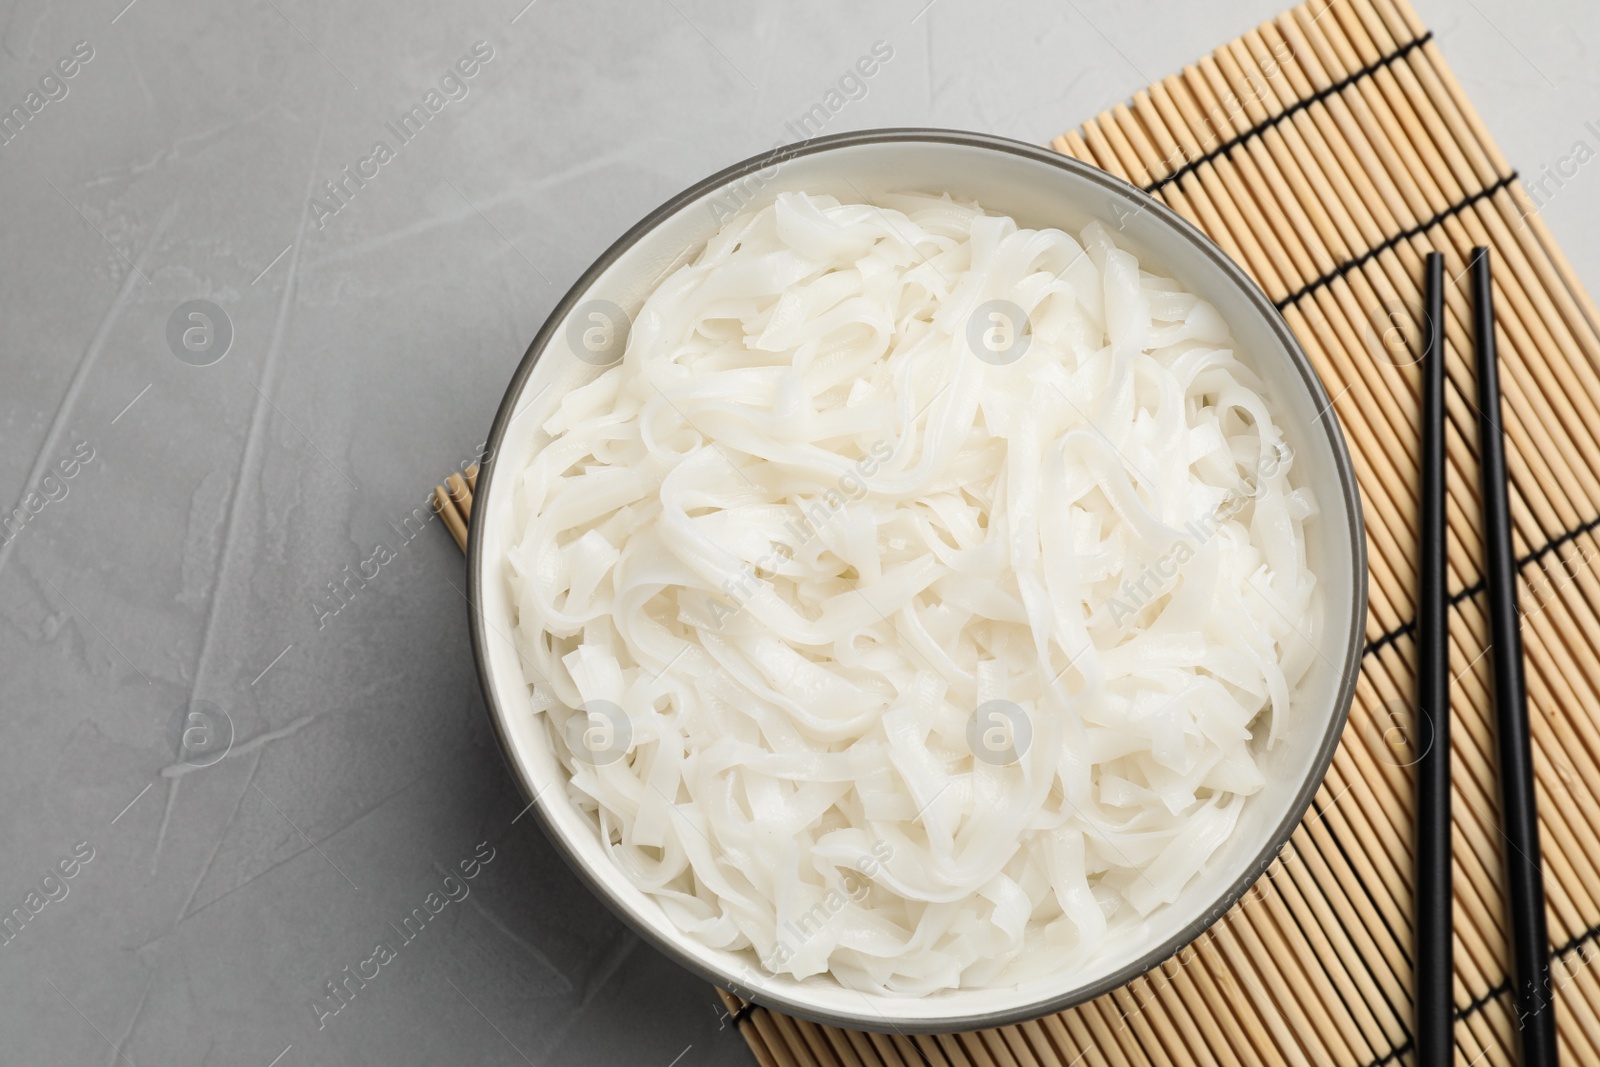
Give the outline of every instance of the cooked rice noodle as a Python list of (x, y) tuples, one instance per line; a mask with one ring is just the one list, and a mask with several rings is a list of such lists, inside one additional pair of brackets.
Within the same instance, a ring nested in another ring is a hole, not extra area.
[[(1113, 931), (1173, 902), (1232, 831), (1245, 798), (1263, 786), (1258, 749), (1293, 727), (1289, 700), (1313, 653), (1318, 614), (1301, 531), (1316, 505), (1292, 480), (1293, 456), (1218, 313), (1171, 279), (1148, 273), (1095, 222), (1079, 234), (1030, 230), (951, 198), (901, 194), (873, 206), (791, 193), (729, 223), (643, 302), (621, 360), (560, 399), (516, 488), (508, 574), (531, 699), (570, 778), (569, 797), (591, 815), (616, 864), (684, 931), (711, 947), (745, 951), (761, 968), (802, 978), (826, 972), (859, 991), (918, 996), (947, 988), (1008, 986), (1085, 960)], [(997, 298), (1024, 310), (1027, 349), (1008, 365), (976, 358), (968, 320)], [(620, 725), (584, 710), (615, 705), (627, 720)], [(589, 737), (627, 750), (598, 760)], [(1022, 727), (991, 711), (1019, 708)]]

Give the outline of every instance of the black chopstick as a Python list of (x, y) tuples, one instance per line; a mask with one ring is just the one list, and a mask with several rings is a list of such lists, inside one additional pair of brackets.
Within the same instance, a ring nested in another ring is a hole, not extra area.
[(1550, 989), (1545, 902), (1517, 597), (1510, 528), (1505, 449), (1500, 427), (1501, 405), (1488, 248), (1476, 247), (1471, 262), (1474, 303), (1484, 541), (1486, 548), (1486, 588), (1490, 615), (1503, 831), (1507, 843), (1506, 868), (1512, 932), (1511, 959), (1523, 1065), (1542, 1067), (1558, 1063), (1554, 1007)]
[(1412, 743), (1424, 746), (1417, 760), (1416, 921), (1416, 1067), (1449, 1067), (1455, 1060), (1453, 1033), (1453, 957), (1450, 721), (1445, 553), (1445, 476), (1443, 308), (1443, 254), (1434, 252), (1427, 255), (1425, 282), (1421, 458), (1417, 708)]

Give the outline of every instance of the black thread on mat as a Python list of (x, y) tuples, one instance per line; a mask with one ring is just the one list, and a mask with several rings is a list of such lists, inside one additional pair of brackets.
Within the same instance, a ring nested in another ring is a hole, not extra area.
[(1392, 1049), (1382, 1057), (1372, 1061), (1367, 1067), (1383, 1067), (1411, 1051), (1415, 1040), (1409, 1037), (1403, 1043)]
[(1274, 303), (1280, 312), (1317, 289), (1323, 287), (1359, 268), (1379, 255), (1394, 248), (1405, 241), (1418, 236), (1449, 218), (1454, 216), (1505, 188), (1517, 179), (1518, 173), (1514, 172), (1435, 215), (1429, 220), (1387, 239), (1360, 256), (1336, 267), (1328, 273), (1306, 284), (1293, 293)]
[[(1519, 571), (1539, 561), (1573, 541), (1578, 537), (1600, 529), (1600, 515), (1554, 537), (1539, 548), (1518, 559), (1516, 564)], [(1413, 633), (1416, 621), (1412, 620), (1391, 631), (1386, 632), (1367, 644), (1363, 655), (1373, 655), (1395, 642), (1401, 637)], [(1484, 583), (1481, 579), (1449, 596), (1448, 605), (1452, 608), (1484, 591)]]
[(1339, 93), (1381, 69), (1407, 56), (1410, 52), (1431, 40), (1434, 35), (1429, 31), (1372, 64), (1362, 68), (1346, 78), (1295, 103), (1263, 123), (1238, 135), (1180, 167), (1171, 174), (1143, 188), (1145, 192), (1153, 194), (1195, 172), (1199, 167), (1229, 154), (1235, 148), (1317, 103)]
[[(1367, 645), (1363, 655), (1375, 655), (1385, 647), (1394, 643), (1402, 636), (1413, 634), (1415, 627), (1415, 621), (1409, 621), (1396, 629), (1385, 633)], [(1460, 602), (1453, 597), (1449, 603), (1451, 607)]]
[[(1489, 1004), (1510, 992), (1511, 984), (1509, 978), (1491, 988), (1464, 1007), (1455, 1009), (1452, 1014), (1454, 1021), (1460, 1022), (1483, 1010)], [(1596, 925), (1575, 936), (1563, 945), (1551, 950), (1550, 958), (1554, 960), (1582, 950), (1584, 946), (1600, 937), (1600, 925)], [(1382, 1057), (1372, 1061), (1365, 1067), (1383, 1067), (1413, 1049), (1414, 1039), (1409, 1036), (1404, 1042), (1392, 1049)]]
[(1482, 1010), (1491, 1002), (1508, 992), (1511, 984), (1507, 978), (1489, 989), (1463, 1007), (1454, 1010), (1451, 1016), (1457, 1021), (1461, 1021)]
[[(1456, 1010), (1453, 1015), (1457, 1021), (1461, 1021), (1482, 1010), (1489, 1004), (1510, 992), (1511, 983), (1509, 978), (1491, 988), (1464, 1007)], [(1549, 957), (1552, 961), (1582, 950), (1585, 945), (1600, 936), (1600, 925), (1596, 925), (1576, 935), (1549, 953)]]

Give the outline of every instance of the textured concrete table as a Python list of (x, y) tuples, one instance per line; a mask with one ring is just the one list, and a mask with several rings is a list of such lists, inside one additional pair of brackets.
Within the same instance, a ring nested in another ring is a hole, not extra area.
[[(593, 257), (643, 213), (694, 179), (781, 140), (876, 125), (948, 125), (1043, 141), (1272, 13), (1281, 0), (1139, 3), (1104, 0), (791, 5), (675, 0), (316, 4), (295, 0), (223, 5), (22, 0), (0, 14), (0, 520), (0, 1059), (7, 1063), (249, 1064), (693, 1064), (750, 1062), (707, 987), (641, 944), (586, 893), (541, 837), (501, 765), (473, 677), (460, 553), (423, 503), (428, 486), (475, 455), (512, 367), (553, 302)], [(1510, 157), (1542, 185), (1547, 215), (1584, 277), (1599, 281), (1600, 87), (1589, 62), (1600, 27), (1594, 6), (1437, 1), (1423, 11)], [(875, 46), (890, 57), (866, 80), (851, 71)]]

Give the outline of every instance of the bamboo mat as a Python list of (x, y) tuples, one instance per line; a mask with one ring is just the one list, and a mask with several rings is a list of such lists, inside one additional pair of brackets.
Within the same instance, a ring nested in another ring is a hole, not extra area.
[[(1349, 725), (1324, 784), (1289, 847), (1238, 905), (1188, 949), (1120, 990), (1051, 1017), (1001, 1029), (936, 1037), (856, 1033), (797, 1020), (717, 992), (763, 1066), (968, 1067), (1285, 1064), (1372, 1067), (1411, 1060), (1412, 764), (1428, 727), (1412, 721), (1420, 290), (1424, 254), (1442, 250), (1449, 277), (1446, 313), (1454, 791), (1457, 1063), (1515, 1063), (1517, 1019), (1508, 993), (1505, 912), (1480, 547), (1467, 254), (1478, 243), (1493, 248), (1513, 516), (1560, 1039), (1567, 1063), (1600, 1064), (1600, 969), (1591, 968), (1600, 931), (1600, 722), (1600, 580), (1590, 563), (1600, 551), (1600, 317), (1414, 12), (1401, 0), (1309, 0), (1056, 140), (1053, 147), (1143, 187), (1212, 236), (1273, 298), (1322, 375), (1350, 441), (1368, 521), (1370, 602), (1363, 670)], [(457, 478), (438, 503), (447, 513), (472, 491)]]

